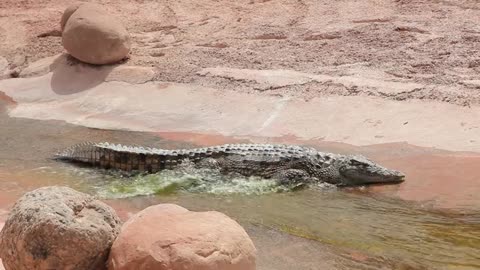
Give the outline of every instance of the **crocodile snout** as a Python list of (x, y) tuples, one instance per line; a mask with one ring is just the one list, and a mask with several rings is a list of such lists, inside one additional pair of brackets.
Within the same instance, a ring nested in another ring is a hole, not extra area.
[(389, 181), (390, 182), (398, 183), (406, 181), (405, 180), (405, 174), (399, 171), (394, 170), (390, 170), (392, 171), (388, 174), (387, 178)]

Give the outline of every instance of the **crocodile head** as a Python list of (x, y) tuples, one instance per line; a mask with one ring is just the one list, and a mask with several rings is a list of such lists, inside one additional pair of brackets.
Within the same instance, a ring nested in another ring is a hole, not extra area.
[(342, 176), (345, 185), (354, 185), (377, 184), (390, 184), (403, 182), (405, 175), (399, 171), (388, 169), (377, 164), (373, 162), (362, 156), (354, 155), (356, 156), (348, 156), (340, 163), (339, 171)]

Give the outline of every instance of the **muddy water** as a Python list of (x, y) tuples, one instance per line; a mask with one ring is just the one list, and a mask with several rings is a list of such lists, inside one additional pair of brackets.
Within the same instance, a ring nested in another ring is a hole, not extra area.
[[(24, 192), (46, 185), (66, 185), (101, 197), (117, 209), (122, 219), (150, 205), (163, 202), (174, 202), (193, 210), (219, 210), (233, 217), (246, 227), (259, 250), (259, 269), (480, 269), (480, 210), (479, 186), (480, 174), (475, 168), (480, 162), (480, 156), (472, 153), (452, 153), (431, 149), (424, 149), (402, 144), (365, 147), (356, 147), (318, 142), (303, 142), (329, 151), (362, 153), (390, 167), (404, 171), (408, 178), (404, 184), (395, 186), (346, 189), (342, 190), (318, 187), (298, 192), (272, 192), (268, 183), (250, 184), (244, 179), (237, 179), (234, 185), (209, 181), (197, 184), (200, 179), (194, 175), (186, 180), (180, 176), (165, 174), (133, 179), (103, 173), (87, 168), (80, 168), (55, 162), (49, 159), (55, 151), (84, 140), (109, 141), (170, 148), (248, 140), (183, 134), (152, 134), (88, 129), (51, 121), (44, 122), (9, 118), (3, 115), (0, 120), (0, 220), (6, 218), (8, 208)], [(266, 139), (262, 138), (249, 138), (255, 142), (276, 141), (296, 142), (294, 138)], [(192, 188), (191, 181), (198, 182), (194, 187), (203, 186), (202, 190)]]

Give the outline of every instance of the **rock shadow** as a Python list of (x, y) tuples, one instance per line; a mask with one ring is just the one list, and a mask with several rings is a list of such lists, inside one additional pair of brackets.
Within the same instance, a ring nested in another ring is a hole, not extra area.
[(113, 65), (94, 65), (83, 63), (67, 54), (63, 54), (54, 60), (50, 67), (53, 74), (51, 80), (51, 88), (56, 94), (63, 95), (69, 95), (78, 93), (92, 88), (104, 82), (110, 73), (117, 64)]

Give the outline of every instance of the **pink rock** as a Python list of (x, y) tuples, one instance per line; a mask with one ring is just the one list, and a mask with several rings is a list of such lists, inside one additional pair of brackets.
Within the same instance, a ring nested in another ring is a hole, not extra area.
[(110, 270), (144, 269), (167, 270), (251, 270), (255, 269), (255, 256), (256, 250), (251, 240), (243, 228), (236, 222), (222, 213), (216, 212), (193, 212), (176, 205), (166, 204), (149, 207), (138, 213), (125, 223), (110, 252), (109, 265)]

